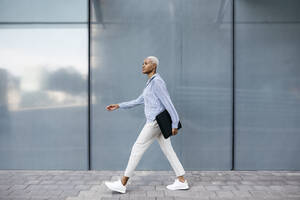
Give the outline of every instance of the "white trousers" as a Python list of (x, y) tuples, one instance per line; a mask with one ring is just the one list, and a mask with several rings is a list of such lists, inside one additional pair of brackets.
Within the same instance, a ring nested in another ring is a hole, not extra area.
[(124, 176), (131, 177), (142, 156), (147, 149), (153, 142), (156, 138), (158, 142), (162, 151), (167, 158), (174, 171), (176, 175), (177, 176), (181, 176), (185, 174), (185, 173), (184, 169), (172, 147), (170, 138), (172, 137), (172, 136), (165, 139), (160, 129), (156, 120), (152, 121), (154, 122), (146, 123), (144, 126), (133, 146), (131, 150), (131, 152), (127, 167), (124, 173)]

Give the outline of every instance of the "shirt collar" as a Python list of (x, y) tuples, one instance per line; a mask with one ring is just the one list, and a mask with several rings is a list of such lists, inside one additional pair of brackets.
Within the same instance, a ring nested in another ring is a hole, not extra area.
[(147, 84), (148, 86), (148, 84), (154, 77), (158, 75), (158, 73), (154, 73), (156, 74), (153, 74), (151, 78), (147, 80), (146, 86)]

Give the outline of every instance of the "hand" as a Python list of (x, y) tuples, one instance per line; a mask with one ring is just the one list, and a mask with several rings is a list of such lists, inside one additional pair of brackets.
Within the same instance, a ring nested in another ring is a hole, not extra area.
[(117, 104), (111, 104), (107, 106), (106, 109), (110, 111), (111, 111), (115, 110), (119, 108), (119, 105)]
[(172, 128), (172, 135), (176, 135), (178, 133), (178, 129), (176, 128)]

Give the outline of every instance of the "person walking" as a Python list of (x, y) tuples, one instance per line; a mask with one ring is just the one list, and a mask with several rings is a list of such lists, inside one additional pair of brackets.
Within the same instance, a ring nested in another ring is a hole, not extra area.
[(144, 104), (144, 110), (146, 118), (146, 122), (132, 147), (130, 157), (125, 171), (123, 177), (115, 181), (105, 181), (105, 184), (110, 190), (122, 193), (126, 193), (126, 185), (129, 178), (133, 176), (133, 173), (142, 156), (147, 149), (153, 142), (156, 138), (164, 154), (167, 158), (177, 177), (174, 182), (175, 183), (166, 186), (167, 189), (172, 190), (189, 189), (188, 181), (184, 177), (185, 171), (176, 154), (172, 146), (170, 138), (165, 139), (160, 129), (155, 117), (165, 109), (169, 112), (172, 122), (172, 135), (176, 135), (178, 132), (178, 127), (179, 119), (178, 114), (170, 98), (165, 82), (157, 71), (157, 68), (159, 64), (158, 58), (154, 56), (150, 56), (145, 58), (142, 67), (142, 73), (148, 75), (148, 79), (146, 83), (146, 86), (141, 94), (136, 99), (129, 101), (116, 104), (109, 104), (106, 108), (109, 112), (119, 108), (128, 109), (139, 105)]

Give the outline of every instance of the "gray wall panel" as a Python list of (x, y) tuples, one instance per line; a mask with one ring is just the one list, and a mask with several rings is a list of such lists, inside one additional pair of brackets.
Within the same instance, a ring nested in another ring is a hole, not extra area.
[[(232, 96), (233, 92), (232, 83), (232, 0), (150, 0), (143, 1), (137, 0), (91, 0), (92, 21), (91, 32), (91, 122), (91, 168), (97, 170), (125, 170), (132, 146), (146, 122), (143, 105), (127, 110), (108, 111), (104, 108), (110, 104), (135, 99), (142, 92), (148, 77), (141, 72), (144, 57), (155, 54), (160, 60), (158, 71), (164, 79), (183, 126), (176, 137), (172, 137), (172, 144), (186, 170), (230, 170), (232, 166)], [(87, 0), (42, 2), (33, 0), (27, 0), (20, 2), (2, 0), (0, 7), (0, 169), (88, 169), (88, 75)], [(300, 15), (297, 10), (300, 6), (299, 0), (235, 0), (235, 114), (234, 128), (235, 136), (235, 170), (300, 170), (300, 160), (296, 157), (300, 152), (299, 102), (300, 74), (299, 66), (300, 38)], [(172, 170), (156, 141), (145, 153), (136, 170)]]
[[(93, 1), (92, 49), (91, 53), (92, 63), (92, 94), (93, 98), (92, 111), (92, 169), (125, 170), (132, 146), (145, 122), (143, 105), (127, 110), (106, 111), (105, 107), (110, 104), (134, 99), (141, 93), (148, 78), (141, 71), (143, 59), (150, 55), (156, 55), (160, 60), (158, 71), (167, 83), (168, 90), (184, 127), (177, 136), (171, 139), (173, 146), (186, 170), (197, 169), (231, 169), (232, 105), (232, 89), (231, 32), (232, 28), (229, 16), (231, 16), (231, 6), (230, 1), (210, 1), (206, 0), (185, 2), (172, 0), (166, 1), (143, 1), (131, 0), (127, 2), (115, 0), (111, 1)], [(170, 166), (160, 149), (158, 143), (154, 142), (145, 153), (136, 170), (170, 170)]]
[(282, 1), (279, 0), (273, 1), (264, 0), (256, 1), (236, 0), (236, 29), (235, 38), (236, 46), (235, 50), (236, 54), (236, 90), (235, 113), (236, 157), (235, 161), (236, 169), (243, 170), (300, 170), (300, 159), (297, 159), (300, 152), (300, 131), (299, 120), (300, 115), (299, 111), (300, 107), (299, 98), (300, 78), (299, 58), (300, 46), (300, 34), (299, 13), (297, 9), (300, 7), (300, 2), (296, 0)]

